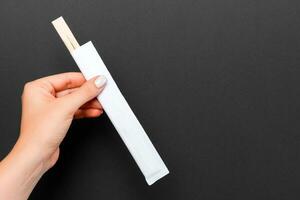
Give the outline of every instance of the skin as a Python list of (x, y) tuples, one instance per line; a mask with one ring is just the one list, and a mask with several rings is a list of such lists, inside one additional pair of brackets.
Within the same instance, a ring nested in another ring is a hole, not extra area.
[(95, 77), (86, 81), (81, 73), (71, 72), (46, 77), (25, 84), (22, 96), (22, 113), (20, 133), (18, 140), (11, 151), (0, 163), (0, 199), (13, 200), (23, 200), (28, 198), (33, 189), (44, 173), (54, 166), (59, 157), (59, 146), (66, 135), (73, 119), (98, 117), (104, 112), (99, 102), (95, 99), (105, 87), (106, 79), (102, 76)]

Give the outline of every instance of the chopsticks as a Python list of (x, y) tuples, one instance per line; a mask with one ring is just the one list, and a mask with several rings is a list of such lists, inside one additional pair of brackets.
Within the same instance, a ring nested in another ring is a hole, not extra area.
[(60, 17), (52, 21), (52, 23), (59, 35), (69, 51), (71, 54), (76, 48), (80, 47), (80, 46), (70, 29), (69, 27), (63, 18), (64, 17)]

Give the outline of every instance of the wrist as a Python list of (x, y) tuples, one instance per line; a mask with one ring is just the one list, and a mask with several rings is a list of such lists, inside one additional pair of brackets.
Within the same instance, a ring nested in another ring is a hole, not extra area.
[(29, 142), (21, 137), (20, 136), (16, 143), (11, 152), (11, 153), (8, 155), (13, 154), (10, 156), (18, 158), (19, 162), (21, 162), (28, 167), (32, 168), (40, 169), (41, 173), (44, 173), (50, 168), (48, 163), (51, 156), (51, 154), (50, 150), (44, 148), (44, 146), (37, 141), (31, 141)]
[(23, 156), (27, 157), (29, 156), (32, 163), (36, 165), (41, 165), (43, 166), (43, 170), (44, 172), (51, 168), (56, 162), (58, 158), (59, 154), (59, 148), (60, 147), (56, 146), (49, 145), (49, 142), (47, 142), (39, 140), (39, 138), (35, 137), (29, 137), (27, 136), (31, 134), (20, 134), (20, 136), (16, 144), (13, 149), (14, 152), (20, 152)]
[(43, 160), (38, 156), (38, 151), (34, 150), (34, 147), (28, 148), (30, 147), (26, 146), (18, 141), (6, 158), (0, 163), (0, 199), (27, 199), (34, 187), (46, 170)]

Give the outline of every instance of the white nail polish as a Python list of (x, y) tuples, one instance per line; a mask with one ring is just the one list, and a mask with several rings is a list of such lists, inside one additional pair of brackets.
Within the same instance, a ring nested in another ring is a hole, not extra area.
[(95, 81), (96, 82), (94, 82), (97, 88), (99, 88), (103, 87), (106, 83), (107, 79), (103, 76), (99, 76)]

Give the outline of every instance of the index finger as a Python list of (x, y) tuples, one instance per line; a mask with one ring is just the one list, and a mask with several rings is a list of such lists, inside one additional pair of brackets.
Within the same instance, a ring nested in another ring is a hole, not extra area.
[(40, 82), (50, 84), (53, 90), (54, 88), (55, 92), (59, 92), (64, 90), (79, 87), (86, 81), (82, 73), (78, 72), (66, 72), (68, 73), (64, 73), (53, 75), (38, 79), (35, 81)]

